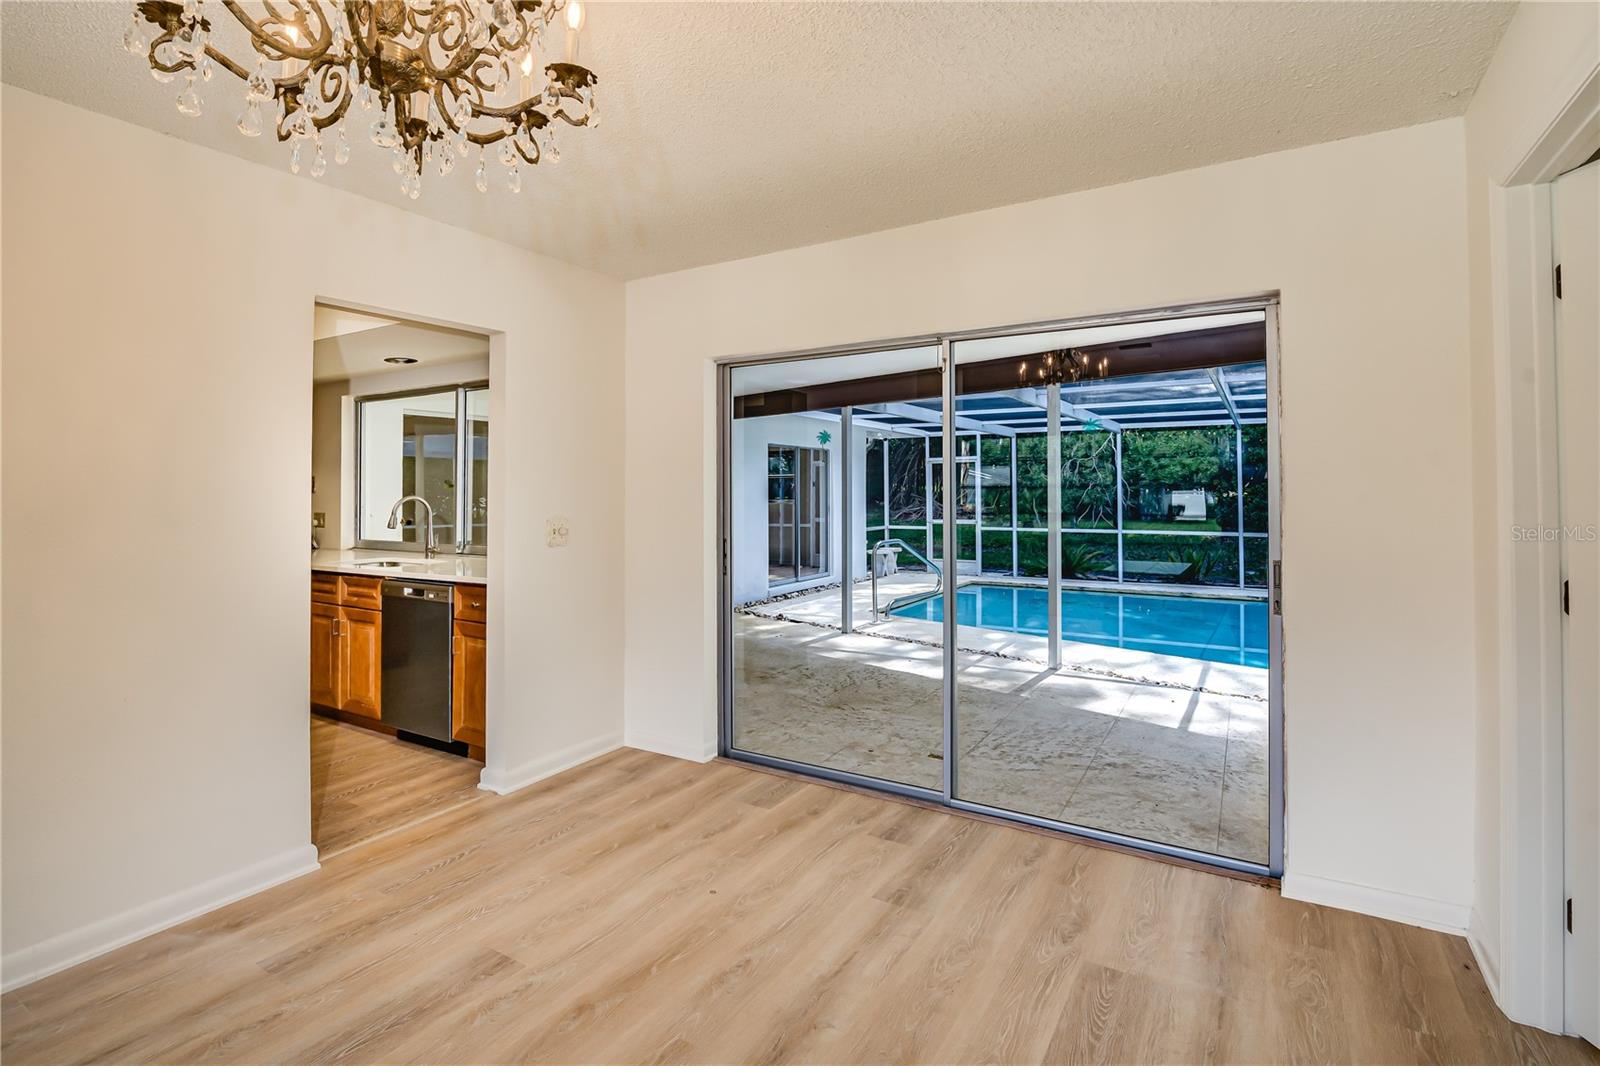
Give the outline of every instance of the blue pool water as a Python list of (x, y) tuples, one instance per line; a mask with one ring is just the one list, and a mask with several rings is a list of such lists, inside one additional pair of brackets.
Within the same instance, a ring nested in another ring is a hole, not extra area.
[[(1268, 666), (1268, 618), (1266, 601), (1219, 599), (1144, 593), (1134, 594), (1065, 590), (1061, 591), (1063, 639), (1224, 663), (1264, 668)], [(975, 583), (957, 589), (957, 625), (1047, 636), (1048, 592), (1045, 588)], [(943, 597), (932, 597), (902, 606), (891, 613), (897, 617), (943, 621)]]

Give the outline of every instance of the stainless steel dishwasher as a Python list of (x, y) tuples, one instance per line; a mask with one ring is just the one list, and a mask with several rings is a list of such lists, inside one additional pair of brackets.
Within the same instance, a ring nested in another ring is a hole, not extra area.
[(396, 729), (447, 744), (452, 742), (451, 702), (452, 606), (450, 585), (387, 579), (383, 584), (382, 639), (381, 720)]

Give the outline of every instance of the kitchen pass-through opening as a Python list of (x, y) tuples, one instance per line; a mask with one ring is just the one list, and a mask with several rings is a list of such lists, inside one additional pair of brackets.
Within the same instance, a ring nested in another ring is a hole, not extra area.
[(478, 799), (486, 745), (487, 586), (491, 391), (489, 337), (482, 333), (318, 303), (313, 346), (310, 599), (310, 736), (312, 840), (324, 858)]

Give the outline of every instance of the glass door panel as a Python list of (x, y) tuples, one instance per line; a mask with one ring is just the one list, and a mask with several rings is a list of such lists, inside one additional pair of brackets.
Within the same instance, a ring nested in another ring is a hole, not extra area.
[[(1103, 379), (1075, 370), (1080, 351), (1052, 336), (1035, 356), (985, 359), (986, 341), (954, 344), (957, 402), (964, 423), (988, 423), (978, 438), (982, 557), (976, 573), (958, 566), (955, 590), (953, 800), (1170, 849), (1262, 865), (1269, 863), (1268, 610), (1265, 594), (1268, 482), (1263, 328), (1247, 338), (1213, 345), (1232, 352), (1233, 363), (1130, 373), (1112, 363)], [(1157, 326), (1133, 346), (1147, 362), (1166, 350)], [(947, 520), (963, 556), (961, 473), (956, 506)], [(1048, 367), (1025, 388), (1015, 382)]]
[(925, 348), (735, 367), (728, 371), (729, 406), (724, 468), (729, 567), (730, 656), (728, 742), (734, 753), (822, 773), (869, 779), (889, 787), (939, 792), (943, 776), (943, 663), (939, 623), (915, 616), (941, 580), (927, 550), (930, 525), (929, 443), (941, 432), (937, 351)]

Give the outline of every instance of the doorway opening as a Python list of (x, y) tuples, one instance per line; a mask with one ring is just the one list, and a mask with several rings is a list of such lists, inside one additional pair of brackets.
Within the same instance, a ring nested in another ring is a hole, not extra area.
[(312, 839), (323, 859), (477, 800), (487, 741), (485, 694), (490, 364), (488, 335), (318, 303), (313, 347), (310, 602), (311, 672), (309, 687)]
[(829, 574), (828, 548), (829, 532), (827, 527), (828, 479), (827, 451), (823, 448), (769, 445), (767, 453), (768, 489), (768, 584), (771, 592)]
[[(1277, 541), (1276, 303), (1262, 301), (980, 332), (813, 355), (733, 362), (722, 366), (722, 754), (862, 785), (1240, 871), (1276, 875), (1282, 858), (1281, 604)], [(773, 494), (798, 440), (814, 441), (815, 497), (835, 501), (816, 549), (835, 563), (796, 588), (771, 585), (773, 535), (763, 549), (745, 515)]]

